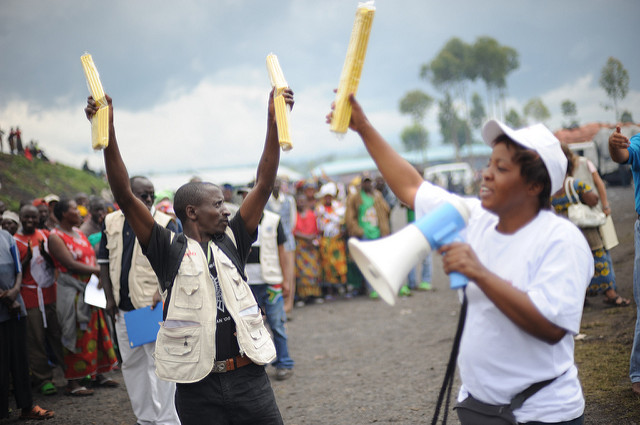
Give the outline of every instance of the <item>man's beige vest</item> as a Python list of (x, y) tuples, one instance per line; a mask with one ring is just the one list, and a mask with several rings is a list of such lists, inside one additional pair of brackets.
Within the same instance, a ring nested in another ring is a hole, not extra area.
[[(172, 287), (166, 318), (161, 326), (157, 338), (154, 356), (157, 376), (165, 380), (180, 383), (193, 383), (201, 380), (213, 370), (215, 355), (215, 341), (217, 308), (215, 288), (208, 269), (207, 256), (197, 241), (187, 237), (187, 247)], [(233, 263), (215, 243), (211, 242), (209, 246), (214, 259), (224, 303), (235, 323), (240, 354), (250, 358), (254, 363), (262, 365), (270, 362), (276, 358), (275, 348), (270, 335), (266, 328), (254, 297), (248, 284), (242, 277)], [(228, 228), (226, 234), (234, 240), (232, 231)], [(162, 295), (166, 300), (166, 292)]]
[(283, 279), (281, 268), (279, 260), (279, 255), (277, 241), (277, 230), (280, 217), (279, 215), (265, 210), (263, 217), (260, 223), (260, 228), (258, 236), (260, 245), (260, 263), (263, 282), (271, 284), (278, 284), (282, 283)]
[[(129, 286), (129, 296), (133, 305), (137, 309), (151, 305), (153, 301), (153, 296), (158, 289), (158, 279), (149, 262), (143, 253), (137, 238), (135, 239), (128, 280)], [(120, 304), (120, 278), (122, 270), (123, 240), (123, 230), (125, 218), (123, 212), (119, 210), (108, 214), (105, 218), (105, 234), (107, 238), (106, 246), (109, 251), (109, 274), (111, 281), (116, 305)], [(156, 210), (153, 217), (156, 222), (163, 227), (167, 226), (173, 217)]]

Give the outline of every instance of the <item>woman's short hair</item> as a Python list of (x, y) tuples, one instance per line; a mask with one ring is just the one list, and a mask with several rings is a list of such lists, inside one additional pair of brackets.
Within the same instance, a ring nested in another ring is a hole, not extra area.
[(55, 204), (53, 210), (54, 215), (58, 221), (62, 221), (62, 217), (69, 209), (69, 205), (72, 199), (64, 197), (59, 200), (60, 201)]

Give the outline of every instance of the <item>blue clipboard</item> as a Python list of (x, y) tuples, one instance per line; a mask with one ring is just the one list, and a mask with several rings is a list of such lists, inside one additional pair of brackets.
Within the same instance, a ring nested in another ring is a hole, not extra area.
[(130, 346), (132, 348), (152, 342), (156, 341), (157, 335), (160, 328), (160, 322), (162, 322), (162, 304), (160, 301), (153, 310), (148, 306), (140, 309), (129, 311), (124, 314), (124, 318)]

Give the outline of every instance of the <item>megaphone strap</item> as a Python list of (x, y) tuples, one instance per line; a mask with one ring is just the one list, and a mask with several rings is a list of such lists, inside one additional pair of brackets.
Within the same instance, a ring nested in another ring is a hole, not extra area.
[[(436, 425), (440, 412), (443, 401), (445, 401), (442, 424), (446, 424), (449, 410), (450, 400), (453, 384), (456, 366), (456, 362), (463, 330), (466, 318), (467, 308), (466, 286), (463, 290), (463, 299), (460, 312), (459, 320), (447, 367), (446, 370), (444, 379), (441, 387), (432, 421), (432, 425)], [(446, 401), (445, 398), (445, 392), (446, 394)]]

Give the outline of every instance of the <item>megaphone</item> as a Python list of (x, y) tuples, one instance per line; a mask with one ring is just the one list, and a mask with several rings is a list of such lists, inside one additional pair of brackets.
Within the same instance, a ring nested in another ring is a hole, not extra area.
[[(364, 242), (352, 237), (348, 242), (349, 250), (354, 260), (366, 279), (385, 302), (391, 305), (395, 304), (398, 291), (410, 271), (433, 250), (437, 250), (440, 246), (462, 239), (458, 233), (467, 226), (469, 214), (468, 207), (461, 201), (455, 197), (448, 201), (420, 219), (392, 235), (373, 241)], [(450, 273), (450, 288), (456, 289), (466, 286), (468, 280), (464, 275), (457, 273)]]

